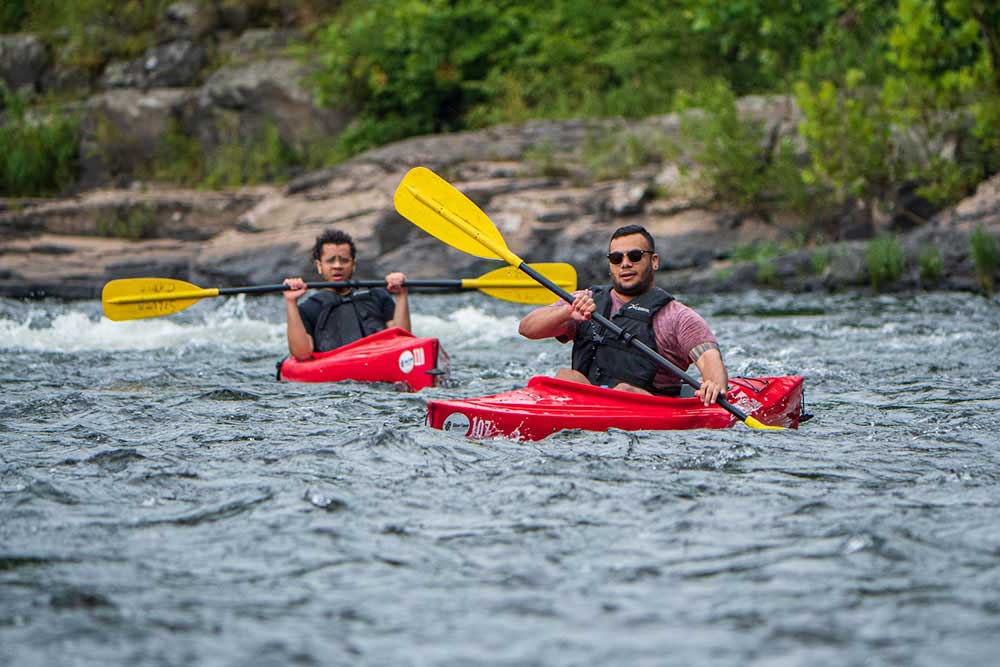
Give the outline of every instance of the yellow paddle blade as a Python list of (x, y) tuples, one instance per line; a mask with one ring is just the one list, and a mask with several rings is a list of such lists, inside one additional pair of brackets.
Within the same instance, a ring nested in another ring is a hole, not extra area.
[(406, 174), (398, 186), (394, 196), (395, 209), (414, 224), (441, 241), (467, 254), (488, 259), (504, 259), (516, 267), (521, 261), (512, 261), (507, 257), (510, 253), (500, 232), (481, 209), (452, 185), (433, 172), (423, 167), (415, 167)]
[(169, 315), (185, 309), (198, 302), (201, 298), (217, 296), (219, 292), (218, 288), (204, 289), (184, 281), (165, 278), (128, 278), (109, 281), (102, 290), (102, 304), (105, 316), (115, 321), (151, 318)]
[(787, 430), (785, 427), (776, 425), (768, 425), (763, 423), (751, 416), (748, 415), (744, 423), (751, 428), (758, 430)]
[[(548, 288), (529, 278), (516, 267), (506, 266), (483, 275), (475, 279), (463, 279), (462, 284), (463, 288), (475, 288), (490, 296), (513, 302), (539, 305), (552, 303), (556, 298)], [(575, 291), (577, 287), (577, 277), (575, 268), (571, 264), (561, 263), (537, 263), (530, 266), (553, 282), (569, 292)]]

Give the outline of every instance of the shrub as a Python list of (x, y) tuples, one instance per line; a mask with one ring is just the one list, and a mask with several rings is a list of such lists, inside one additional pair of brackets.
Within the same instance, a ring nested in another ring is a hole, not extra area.
[(926, 284), (933, 284), (937, 282), (942, 278), (944, 271), (944, 267), (940, 250), (937, 246), (930, 244), (925, 244), (921, 246), (918, 258), (919, 273), (921, 281)]
[(4, 0), (0, 5), (0, 34), (5, 33), (12, 33), (20, 30), (24, 21), (28, 15), (28, 4), (29, 0)]
[(0, 92), (4, 97), (6, 109), (4, 122), (0, 126), (0, 193), (9, 196), (34, 196), (56, 193), (68, 187), (76, 178), (78, 161), (78, 120), (71, 114), (57, 111), (39, 112), (29, 110), (25, 101), (17, 95), (7, 93), (5, 88), (0, 83)]
[(761, 286), (774, 287), (778, 286), (777, 270), (777, 266), (773, 260), (758, 260), (756, 265), (755, 282)]
[(707, 191), (715, 193), (722, 201), (744, 208), (753, 206), (759, 199), (765, 187), (767, 166), (766, 157), (762, 147), (765, 132), (760, 124), (744, 122), (739, 115), (734, 94), (726, 85), (720, 83), (698, 95), (684, 98), (681, 104), (700, 107), (700, 111), (690, 111), (683, 116), (680, 127), (686, 150), (697, 166), (697, 179)]
[(552, 177), (564, 177), (570, 175), (570, 171), (566, 162), (559, 155), (555, 146), (551, 141), (547, 140), (525, 150), (524, 159), (528, 166), (531, 173), (539, 176)]
[(155, 206), (142, 205), (126, 211), (117, 210), (103, 213), (97, 219), (97, 232), (99, 236), (125, 239), (134, 241), (155, 236), (157, 224)]
[(667, 140), (662, 136), (651, 132), (647, 134), (626, 130), (596, 133), (588, 136), (582, 148), (582, 160), (596, 180), (627, 177), (636, 169), (648, 164), (658, 163), (662, 160)]
[(737, 245), (729, 253), (731, 260), (738, 262), (755, 262), (772, 259), (780, 253), (780, 247), (777, 243), (770, 241), (756, 241), (751, 243)]
[(180, 125), (175, 124), (166, 134), (152, 169), (152, 178), (208, 188), (229, 187), (266, 182), (282, 182), (294, 177), (302, 168), (319, 166), (329, 160), (332, 149), (330, 143), (318, 140), (301, 150), (282, 140), (276, 124), (268, 123), (247, 141), (241, 139), (236, 126), (219, 128), (226, 140), (221, 144), (209, 150), (196, 138), (188, 135)]
[(970, 234), (970, 245), (977, 278), (980, 284), (987, 293), (992, 293), (994, 288), (994, 279), (1000, 264), (1000, 246), (995, 236), (979, 226)]
[(832, 258), (832, 250), (828, 247), (816, 247), (810, 254), (810, 262), (813, 273), (817, 275), (823, 274), (829, 266)]
[(891, 235), (883, 235), (870, 240), (866, 247), (866, 254), (872, 287), (877, 291), (883, 287), (898, 280), (902, 274), (905, 262), (902, 250), (896, 237)]

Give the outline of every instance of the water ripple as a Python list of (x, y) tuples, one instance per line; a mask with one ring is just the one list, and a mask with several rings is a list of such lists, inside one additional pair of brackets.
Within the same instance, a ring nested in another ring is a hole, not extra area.
[(747, 429), (654, 433), (564, 431), (539, 442), (473, 441), (425, 427), (427, 400), (502, 392), (567, 363), (569, 348), (547, 341), (522, 341), (515, 333), (522, 307), (472, 296), (412, 297), (417, 332), (437, 335), (453, 356), (451, 385), (411, 394), (363, 384), (305, 385), (274, 382), (274, 362), (285, 354), (280, 298), (208, 300), (171, 318), (132, 327), (100, 321), (98, 304), (0, 302), (0, 437), (0, 664), (286, 665), (875, 664), (988, 664), (998, 647), (1000, 533), (994, 520), (1000, 504), (1000, 374), (982, 332), (1000, 329), (998, 302), (968, 295), (779, 295), (717, 295), (692, 302), (714, 327), (733, 373), (805, 373), (807, 407), (818, 416), (797, 432), (761, 433)]

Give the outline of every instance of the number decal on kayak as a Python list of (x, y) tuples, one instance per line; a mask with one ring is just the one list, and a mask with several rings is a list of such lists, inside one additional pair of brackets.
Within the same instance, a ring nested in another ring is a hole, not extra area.
[(445, 431), (455, 431), (463, 434), (470, 438), (477, 439), (483, 439), (492, 437), (500, 432), (496, 425), (493, 421), (476, 416), (470, 418), (466, 414), (459, 412), (451, 412), (444, 420), (440, 428)]

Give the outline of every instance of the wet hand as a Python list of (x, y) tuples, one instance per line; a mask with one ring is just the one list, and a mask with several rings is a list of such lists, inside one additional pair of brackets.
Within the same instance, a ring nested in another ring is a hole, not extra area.
[(703, 380), (699, 388), (696, 390), (695, 395), (707, 406), (713, 405), (720, 396), (725, 396), (726, 387), (717, 382), (709, 380)]
[(395, 294), (402, 294), (407, 292), (407, 289), (404, 285), (406, 278), (405, 274), (401, 272), (394, 272), (388, 274), (385, 278), (388, 291)]
[(307, 290), (305, 281), (298, 277), (294, 278), (286, 278), (282, 283), (290, 288), (283, 292), (283, 296), (287, 303), (295, 303), (298, 299), (304, 295)]

